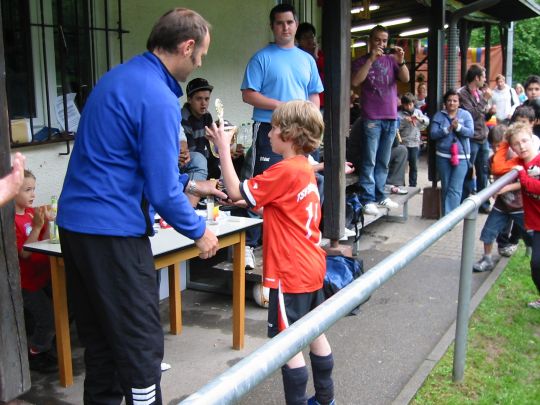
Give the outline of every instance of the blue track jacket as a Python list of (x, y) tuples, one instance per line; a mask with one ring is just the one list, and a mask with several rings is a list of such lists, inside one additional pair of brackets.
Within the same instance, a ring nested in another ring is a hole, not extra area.
[(58, 225), (70, 231), (89, 234), (134, 237), (153, 234), (153, 208), (176, 230), (189, 238), (198, 239), (205, 233), (205, 220), (195, 213), (184, 193), (187, 177), (179, 174), (178, 168), (180, 113), (179, 97), (183, 94), (180, 85), (155, 55), (146, 52), (113, 69), (104, 75), (93, 90), (83, 110), (73, 150), (58, 205)]

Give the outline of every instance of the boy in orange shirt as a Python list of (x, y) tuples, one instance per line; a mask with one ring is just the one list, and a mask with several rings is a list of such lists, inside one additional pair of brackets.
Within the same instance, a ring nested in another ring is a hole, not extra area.
[[(273, 113), (269, 137), (273, 152), (282, 155), (283, 160), (275, 164), (259, 175), (242, 182), (238, 179), (229, 154), (220, 154), (222, 173), (229, 198), (235, 201), (244, 199), (248, 206), (257, 210), (264, 208), (263, 247), (263, 284), (270, 289), (268, 321), (268, 336), (273, 337), (306, 314), (325, 300), (322, 289), (326, 268), (325, 253), (320, 246), (321, 235), (319, 225), (321, 217), (320, 198), (313, 170), (306, 156), (319, 146), (324, 129), (321, 113), (315, 105), (308, 101), (295, 100), (280, 105)], [(316, 396), (309, 399), (309, 404), (334, 404), (334, 389), (331, 375), (334, 363), (330, 345), (323, 333), (310, 344), (310, 355)], [(301, 351), (282, 367), (286, 404), (306, 404), (307, 399), (306, 388), (309, 374)], [(231, 136), (213, 124), (211, 128), (207, 128), (207, 134), (220, 150), (228, 149)]]
[(54, 356), (50, 354), (55, 333), (50, 284), (50, 270), (49, 259), (44, 255), (23, 250), (24, 244), (34, 242), (48, 238), (48, 222), (50, 215), (45, 207), (32, 208), (35, 197), (36, 178), (29, 170), (24, 170), (24, 178), (23, 183), (18, 193), (15, 197), (15, 226), (20, 269), (22, 294), (25, 313), (31, 317), (32, 331), (28, 338), (29, 358), (30, 369), (44, 373), (57, 371), (57, 362)]

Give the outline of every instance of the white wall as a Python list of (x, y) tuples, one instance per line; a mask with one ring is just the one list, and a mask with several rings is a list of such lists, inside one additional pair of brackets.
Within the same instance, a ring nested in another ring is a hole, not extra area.
[[(226, 1), (214, 0), (191, 0), (181, 2), (181, 6), (194, 9), (207, 19), (212, 26), (211, 43), (207, 57), (203, 61), (203, 67), (192, 74), (191, 78), (204, 77), (214, 86), (213, 97), (221, 98), (225, 107), (225, 117), (235, 124), (250, 121), (252, 109), (241, 101), (240, 86), (246, 64), (253, 53), (258, 49), (266, 45), (272, 38), (268, 20), (269, 11), (276, 4), (275, 0), (230, 0)], [(37, 196), (35, 205), (49, 203), (51, 195), (59, 196), (70, 156), (60, 156), (59, 153), (67, 151), (64, 143), (17, 149), (27, 157), (27, 166), (37, 176)], [(169, 9), (179, 6), (179, 2), (168, 0), (159, 1), (133, 0), (124, 0), (123, 5), (123, 26), (129, 33), (124, 36), (124, 60), (144, 51), (148, 35), (155, 21)]]
[[(273, 39), (269, 25), (269, 11), (276, 4), (275, 0), (188, 0), (181, 2), (181, 6), (195, 10), (208, 20), (212, 27), (210, 48), (201, 68), (193, 72), (190, 78), (205, 77), (214, 87), (212, 97), (222, 99), (225, 107), (225, 118), (236, 124), (249, 121), (253, 110), (241, 100), (240, 87), (245, 67), (252, 54)], [(133, 6), (127, 7), (123, 15), (126, 30), (131, 32), (125, 36), (125, 55), (126, 59), (145, 50), (146, 41), (153, 24), (164, 12), (180, 5), (177, 1), (166, 0), (158, 2), (149, 2), (145, 0), (130, 0)], [(213, 101), (211, 111), (213, 113)], [(143, 21), (142, 16), (146, 17)]]

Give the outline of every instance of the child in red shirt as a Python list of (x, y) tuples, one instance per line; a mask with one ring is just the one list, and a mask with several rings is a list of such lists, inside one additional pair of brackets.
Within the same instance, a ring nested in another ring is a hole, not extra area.
[[(502, 154), (509, 145), (517, 156), (514, 158), (506, 161), (506, 165), (513, 164), (514, 168), (518, 170), (523, 202), (525, 225), (526, 229), (533, 232), (532, 243), (531, 266), (531, 275), (539, 294), (540, 292), (540, 180), (538, 177), (538, 170), (540, 167), (540, 156), (537, 145), (533, 142), (531, 126), (518, 123), (511, 126), (508, 130), (506, 136), (508, 143), (503, 142), (501, 147), (502, 151), (496, 151)], [(540, 309), (540, 299), (527, 304), (530, 308)]]
[(24, 182), (15, 198), (15, 224), (20, 270), (22, 292), (25, 314), (31, 317), (31, 321), (26, 324), (31, 326), (31, 332), (28, 338), (30, 369), (42, 372), (53, 372), (57, 370), (57, 361), (50, 353), (54, 336), (54, 321), (50, 285), (50, 266), (47, 256), (23, 250), (24, 244), (34, 242), (48, 238), (48, 220), (50, 215), (45, 207), (32, 208), (35, 196), (36, 178), (30, 171), (24, 170)]
[[(273, 152), (283, 156), (283, 160), (275, 164), (259, 175), (242, 182), (238, 179), (229, 154), (220, 154), (221, 167), (228, 196), (234, 201), (245, 199), (248, 206), (257, 210), (264, 208), (263, 247), (263, 284), (270, 289), (268, 323), (268, 336), (272, 337), (306, 314), (324, 301), (322, 289), (326, 268), (325, 253), (320, 246), (321, 235), (319, 225), (321, 217), (320, 198), (313, 170), (306, 156), (319, 146), (324, 129), (324, 125), (320, 111), (310, 101), (295, 100), (280, 105), (273, 113), (269, 137)], [(333, 358), (330, 346), (323, 333), (310, 344), (310, 354), (316, 397), (309, 399), (309, 404), (334, 404), (334, 390), (332, 376)], [(282, 367), (286, 404), (306, 404), (307, 399), (306, 388), (309, 374), (301, 351)], [(219, 150), (226, 150), (230, 144), (230, 136), (213, 124), (211, 128), (207, 128), (207, 135), (212, 139)]]

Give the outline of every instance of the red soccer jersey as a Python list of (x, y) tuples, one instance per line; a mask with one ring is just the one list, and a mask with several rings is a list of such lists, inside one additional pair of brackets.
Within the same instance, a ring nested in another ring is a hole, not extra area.
[(524, 170), (519, 171), (519, 180), (521, 184), (521, 190), (523, 199), (524, 217), (525, 226), (527, 230), (540, 231), (540, 179), (528, 175), (527, 170), (533, 166), (540, 166), (540, 153), (527, 164), (523, 164)]
[(263, 246), (263, 285), (270, 288), (278, 288), (279, 282), (284, 293), (303, 293), (312, 292), (322, 288), (325, 271), (325, 253), (320, 246), (321, 236), (319, 225), (321, 217), (320, 198), (313, 170), (306, 157), (299, 155), (274, 164), (262, 174), (243, 182), (241, 186), (242, 193), (250, 205), (259, 208), (264, 207)]
[[(48, 256), (41, 254), (33, 253), (30, 257), (26, 259), (19, 258), (21, 281), (21, 288), (31, 291), (36, 291), (44, 287), (50, 281), (50, 266)], [(23, 246), (28, 238), (28, 236), (32, 230), (32, 223), (34, 212), (34, 208), (26, 208), (24, 214), (15, 214), (15, 223), (17, 243), (17, 248), (18, 252), (22, 251)], [(39, 235), (39, 240), (43, 240), (46, 227), (45, 225)]]

